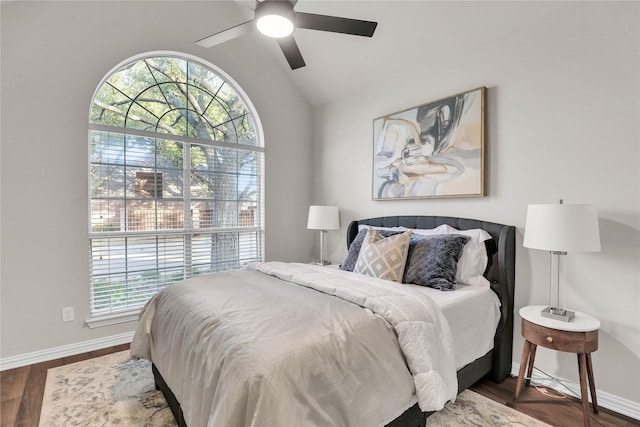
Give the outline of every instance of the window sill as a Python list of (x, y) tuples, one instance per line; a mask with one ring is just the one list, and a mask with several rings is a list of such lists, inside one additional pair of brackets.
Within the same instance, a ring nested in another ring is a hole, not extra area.
[(118, 324), (123, 323), (131, 322), (139, 320), (140, 309), (135, 309), (137, 310), (128, 311), (114, 314), (104, 315), (93, 317), (85, 321), (85, 325), (90, 329)]

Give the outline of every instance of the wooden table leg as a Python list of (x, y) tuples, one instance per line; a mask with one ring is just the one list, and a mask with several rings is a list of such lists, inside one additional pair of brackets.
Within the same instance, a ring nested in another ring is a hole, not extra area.
[(576, 356), (578, 357), (579, 373), (581, 393), (582, 407), (584, 422), (584, 426), (589, 427), (590, 425), (590, 419), (588, 403), (587, 388), (587, 369), (586, 356), (584, 353), (580, 353)]
[(586, 356), (586, 363), (587, 373), (592, 403), (593, 408), (593, 412), (597, 414), (599, 412), (598, 407), (596, 395), (596, 391), (593, 372), (591, 357), (591, 355), (589, 352)]
[(525, 372), (527, 365), (527, 363), (530, 359), (530, 351), (532, 344), (528, 341), (525, 340), (519, 371), (514, 398), (514, 402), (517, 402), (521, 391)]
[(537, 345), (530, 342), (529, 355), (527, 374), (527, 378), (525, 382), (525, 386), (528, 387), (530, 386), (530, 380), (532, 376), (533, 372), (535, 357), (536, 355)]

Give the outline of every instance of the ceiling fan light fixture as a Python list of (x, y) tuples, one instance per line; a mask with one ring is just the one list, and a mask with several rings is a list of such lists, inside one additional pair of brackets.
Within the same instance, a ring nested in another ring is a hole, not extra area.
[(294, 30), (295, 14), (292, 6), (289, 1), (263, 1), (258, 3), (255, 16), (257, 29), (263, 34), (272, 38), (282, 38), (290, 35)]
[(273, 38), (281, 38), (292, 34), (294, 27), (293, 22), (288, 17), (277, 14), (268, 14), (257, 19), (256, 24), (259, 31), (266, 36)]

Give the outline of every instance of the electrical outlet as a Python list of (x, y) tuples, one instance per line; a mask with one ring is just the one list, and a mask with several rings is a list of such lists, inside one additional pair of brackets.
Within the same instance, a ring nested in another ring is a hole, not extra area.
[(65, 322), (70, 322), (74, 320), (74, 308), (72, 307), (66, 307), (62, 308), (62, 321)]

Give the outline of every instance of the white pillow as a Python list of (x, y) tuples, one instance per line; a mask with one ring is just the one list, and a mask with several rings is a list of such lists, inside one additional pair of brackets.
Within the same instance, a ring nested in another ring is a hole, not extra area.
[(456, 277), (457, 282), (475, 286), (490, 287), (490, 283), (483, 275), (488, 263), (488, 258), (486, 250), (485, 241), (492, 238), (490, 234), (486, 231), (481, 229), (458, 230), (448, 225), (444, 225), (446, 228), (446, 234), (459, 234), (471, 237), (471, 239), (466, 243), (461, 256), (458, 262)]
[(402, 230), (406, 231), (410, 231), (414, 234), (419, 235), (429, 235), (448, 234), (450, 226), (446, 225), (447, 224), (443, 224), (433, 229), (411, 229), (404, 227), (398, 227)]
[(360, 231), (363, 229), (369, 229), (369, 228), (377, 230), (399, 231), (406, 231), (407, 229), (403, 227), (386, 227), (372, 226), (364, 224), (359, 224), (358, 227), (358, 231)]

